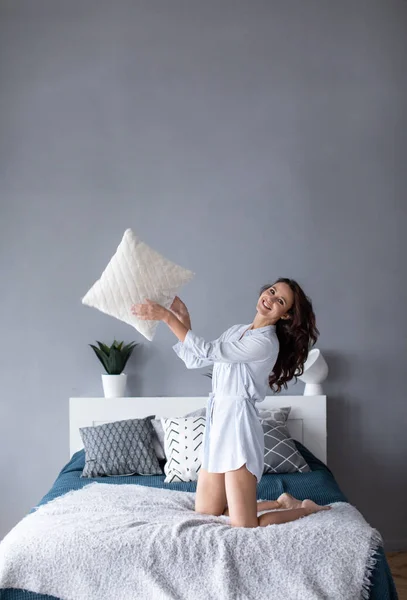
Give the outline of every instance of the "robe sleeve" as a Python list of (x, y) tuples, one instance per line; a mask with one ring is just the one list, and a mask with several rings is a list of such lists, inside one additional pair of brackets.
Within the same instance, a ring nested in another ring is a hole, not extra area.
[(208, 342), (195, 334), (192, 330), (188, 330), (184, 342), (178, 342), (197, 359), (206, 361), (205, 364), (217, 362), (228, 363), (253, 362), (257, 361), (270, 360), (274, 357), (277, 359), (278, 353), (278, 348), (271, 338), (263, 336), (244, 336), (241, 340), (230, 342), (226, 342), (219, 339), (212, 342)]
[[(199, 368), (206, 366), (213, 365), (214, 360), (200, 356), (196, 355), (196, 353), (183, 342), (180, 341), (172, 347), (175, 352), (183, 361), (188, 369), (192, 369)], [(235, 326), (232, 326), (227, 330), (220, 335), (221, 336), (211, 343), (218, 343), (222, 341)]]
[(178, 356), (185, 364), (188, 369), (195, 369), (211, 365), (212, 363), (211, 361), (196, 357), (180, 340), (179, 342), (172, 346), (173, 349)]

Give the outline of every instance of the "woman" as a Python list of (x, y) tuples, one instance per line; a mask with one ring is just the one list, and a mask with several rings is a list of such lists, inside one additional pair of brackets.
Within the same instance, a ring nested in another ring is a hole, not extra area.
[[(260, 292), (253, 322), (248, 325), (233, 325), (215, 341), (207, 342), (192, 331), (189, 313), (184, 303), (177, 296), (169, 310), (148, 299), (145, 304), (133, 305), (132, 311), (138, 318), (164, 321), (180, 341), (172, 347), (188, 368), (198, 368), (213, 364), (212, 386), (213, 390), (208, 399), (203, 458), (197, 484), (195, 508), (196, 512), (216, 515), (229, 514), (231, 526), (255, 527), (288, 522), (330, 507), (322, 507), (309, 500), (300, 501), (287, 494), (282, 494), (277, 501), (257, 503), (256, 489), (264, 468), (264, 436), (256, 403), (263, 401), (270, 387), (278, 393), (293, 378), (302, 374), (310, 346), (316, 342), (318, 334), (311, 302), (296, 281), (280, 277), (273, 285), (264, 285)], [(263, 514), (258, 517), (257, 512), (275, 508), (284, 509)]]

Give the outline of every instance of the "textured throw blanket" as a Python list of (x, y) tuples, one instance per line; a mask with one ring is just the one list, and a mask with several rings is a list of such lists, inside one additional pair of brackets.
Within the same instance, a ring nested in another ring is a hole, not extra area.
[(290, 523), (253, 528), (231, 528), (229, 517), (197, 514), (194, 510), (195, 494), (133, 485), (114, 485), (94, 482), (79, 490), (70, 492), (40, 507), (17, 524), (0, 544), (0, 588), (18, 588), (55, 596), (64, 600), (128, 600), (138, 598), (145, 600), (175, 599), (180, 600), (299, 600), (355, 600), (369, 597), (369, 578), (375, 563), (374, 553), (381, 542), (380, 534), (368, 525), (357, 509), (346, 503), (334, 503), (331, 511), (322, 511)]

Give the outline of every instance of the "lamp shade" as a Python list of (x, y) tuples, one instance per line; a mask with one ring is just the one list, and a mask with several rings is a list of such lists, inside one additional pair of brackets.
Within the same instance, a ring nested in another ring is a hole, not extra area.
[(304, 395), (320, 395), (323, 393), (321, 384), (326, 378), (328, 374), (328, 366), (319, 349), (315, 348), (309, 351), (308, 357), (304, 365), (304, 374), (297, 378), (305, 383)]

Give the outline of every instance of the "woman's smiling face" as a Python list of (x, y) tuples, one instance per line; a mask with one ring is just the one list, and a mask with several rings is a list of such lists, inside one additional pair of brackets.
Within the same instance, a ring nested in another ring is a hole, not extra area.
[(264, 318), (272, 324), (274, 324), (281, 318), (287, 318), (287, 313), (293, 305), (294, 299), (294, 294), (290, 287), (286, 283), (280, 282), (275, 284), (266, 290), (260, 295), (256, 308), (258, 313)]

